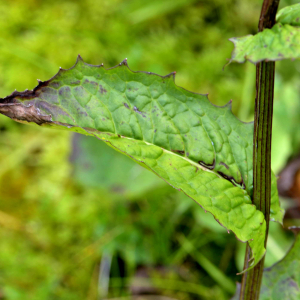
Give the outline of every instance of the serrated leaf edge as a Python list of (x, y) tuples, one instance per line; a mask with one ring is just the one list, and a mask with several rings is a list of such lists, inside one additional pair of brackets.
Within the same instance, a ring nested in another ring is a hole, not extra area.
[[(21, 97), (28, 100), (36, 96), (36, 91), (43, 87), (48, 85), (52, 81), (56, 79), (61, 73), (69, 71), (75, 68), (80, 63), (92, 67), (103, 67), (106, 71), (120, 67), (125, 66), (133, 73), (142, 73), (157, 76), (161, 78), (172, 78), (175, 85), (180, 88), (193, 94), (205, 96), (211, 105), (218, 108), (228, 109), (232, 115), (242, 124), (250, 125), (254, 122), (243, 122), (234, 115), (232, 111), (232, 100), (223, 106), (219, 106), (212, 103), (209, 99), (207, 94), (203, 94), (190, 91), (182, 87), (176, 85), (175, 80), (176, 72), (172, 72), (164, 76), (155, 73), (142, 71), (133, 71), (128, 67), (127, 58), (117, 65), (110, 68), (104, 68), (104, 64), (97, 65), (89, 64), (83, 61), (82, 57), (78, 54), (75, 64), (68, 69), (59, 68), (59, 71), (52, 77), (48, 80), (44, 81), (38, 80), (38, 85), (32, 90), (26, 90), (23, 92), (19, 92), (15, 90), (12, 94), (4, 98), (0, 99), (0, 114), (5, 106), (20, 105), (22, 103), (11, 103), (10, 100), (17, 97)], [(53, 121), (51, 115), (42, 115), (39, 111), (35, 112), (41, 116), (41, 123), (37, 125), (43, 125), (45, 126), (53, 124), (70, 128), (71, 127), (77, 127), (83, 130), (88, 135), (92, 135), (98, 139), (108, 144), (119, 152), (121, 152), (135, 161), (144, 164), (148, 170), (149, 168), (143, 161), (139, 161), (120, 149), (111, 144), (110, 140), (103, 140), (96, 136), (90, 128), (85, 128), (78, 126), (75, 120), (68, 114), (73, 121), (75, 126), (69, 124)], [(166, 149), (162, 148), (163, 151), (184, 159), (194, 166), (203, 170), (214, 174), (221, 179), (228, 180), (216, 172), (214, 172), (210, 169), (202, 165), (197, 163)], [(248, 269), (242, 271), (241, 274), (251, 269), (254, 265), (254, 258), (252, 253), (250, 260), (251, 262)], [(216, 221), (229, 232), (233, 230), (228, 229), (210, 212)], [(203, 208), (201, 205), (190, 196), (180, 189), (174, 188), (181, 191)], [(229, 180), (233, 185), (242, 189), (243, 187), (231, 180)], [(237, 239), (242, 242), (248, 242), (254, 239), (252, 239), (243, 241), (237, 237), (235, 233), (234, 234)], [(155, 174), (169, 184), (165, 179), (160, 176), (154, 171), (150, 169)], [(154, 144), (143, 141), (145, 144), (152, 145)], [(127, 137), (121, 137), (128, 139), (134, 139)], [(259, 259), (256, 263), (263, 257), (264, 253)], [(13, 120), (20, 122), (17, 118)], [(32, 106), (25, 107), (30, 109)], [(111, 135), (109, 132), (105, 134)], [(264, 249), (265, 254), (266, 249)]]

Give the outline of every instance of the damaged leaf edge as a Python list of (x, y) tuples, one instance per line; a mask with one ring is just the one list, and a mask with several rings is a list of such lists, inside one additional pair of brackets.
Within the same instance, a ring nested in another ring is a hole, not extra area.
[(208, 97), (208, 92), (207, 94), (203, 94), (190, 91), (182, 87), (178, 86), (175, 82), (176, 71), (170, 73), (164, 76), (152, 72), (140, 71), (134, 71), (129, 68), (126, 57), (122, 62), (115, 66), (110, 68), (104, 68), (104, 64), (97, 65), (89, 64), (84, 61), (79, 54), (76, 61), (74, 65), (68, 69), (64, 69), (60, 67), (58, 72), (52, 77), (48, 80), (44, 81), (38, 80), (38, 85), (31, 90), (26, 90), (22, 92), (15, 91), (11, 94), (3, 98), (0, 98), (0, 113), (4, 103), (5, 104), (12, 103), (8, 101), (16, 97), (28, 98), (29, 99), (34, 97), (36, 92), (41, 88), (46, 86), (52, 81), (56, 79), (61, 73), (69, 71), (75, 68), (78, 63), (82, 63), (87, 66), (94, 67), (99, 67), (97, 68), (103, 67), (106, 71), (114, 69), (122, 66), (126, 66), (130, 72), (135, 73), (142, 73), (157, 76), (161, 78), (172, 78), (176, 86), (192, 94), (205, 96), (212, 106), (219, 108), (225, 108), (229, 109), (231, 113), (237, 120), (243, 124), (253, 124), (253, 121), (249, 122), (244, 122), (239, 119), (232, 111), (232, 100), (230, 100), (223, 106), (219, 106), (214, 104), (210, 101)]
[[(133, 73), (142, 73), (157, 76), (161, 78), (172, 78), (175, 85), (180, 88), (193, 94), (205, 96), (212, 106), (219, 108), (225, 108), (229, 109), (231, 114), (242, 124), (250, 125), (254, 122), (243, 122), (234, 115), (232, 111), (232, 100), (223, 106), (217, 106), (210, 101), (207, 94), (203, 94), (189, 91), (175, 84), (175, 76), (176, 72), (172, 72), (164, 76), (159, 75), (155, 73), (142, 71), (132, 71), (129, 67), (126, 58), (119, 64), (113, 67), (105, 69), (103, 64), (95, 65), (85, 63), (80, 55), (78, 55), (76, 62), (71, 68), (67, 69), (60, 68), (58, 72), (53, 77), (46, 81), (38, 80), (38, 85), (32, 90), (26, 90), (22, 92), (15, 91), (10, 95), (0, 99), (0, 112), (14, 120), (23, 123), (29, 124), (33, 122), (41, 126), (56, 125), (76, 129), (76, 127), (83, 130), (86, 135), (91, 135), (104, 142), (119, 152), (124, 154), (145, 167), (169, 184), (165, 179), (160, 176), (143, 162), (136, 159), (115, 146), (113, 146), (109, 140), (101, 139), (94, 134), (92, 128), (85, 128), (78, 126), (76, 122), (70, 117), (74, 122), (75, 126), (69, 124), (53, 121), (51, 115), (42, 115), (38, 108), (31, 105), (27, 106), (18, 102), (14, 102), (14, 98), (20, 97), (28, 100), (37, 96), (37, 91), (44, 87), (48, 86), (49, 83), (57, 78), (62, 72), (66, 72), (75, 68), (77, 64), (82, 63), (87, 66), (94, 67), (103, 67), (106, 71), (120, 67), (125, 66)], [(265, 254), (266, 250), (263, 246), (263, 252), (259, 258), (258, 256), (258, 261), (254, 261), (253, 253), (251, 253), (249, 268), (242, 271), (241, 274), (253, 268), (262, 258)], [(206, 171), (211, 172), (223, 179), (226, 180), (225, 178), (209, 169), (197, 164), (194, 162), (184, 157), (180, 156), (193, 165)], [(21, 111), (21, 119), (16, 117), (16, 115), (10, 108), (13, 106), (19, 106), (24, 111)], [(229, 231), (233, 231), (228, 229), (210, 212), (216, 221), (229, 232)], [(203, 208), (201, 205), (190, 196), (180, 189), (173, 187), (182, 192)], [(237, 237), (235, 233), (233, 232), (237, 239), (243, 243), (252, 241), (253, 239), (246, 240), (244, 241)], [(242, 187), (231, 181), (230, 182), (235, 186), (242, 189)], [(179, 155), (170, 151), (163, 149), (163, 151), (169, 152), (173, 155)], [(265, 218), (261, 225), (262, 227), (265, 222)], [(118, 137), (129, 139), (128, 137)]]

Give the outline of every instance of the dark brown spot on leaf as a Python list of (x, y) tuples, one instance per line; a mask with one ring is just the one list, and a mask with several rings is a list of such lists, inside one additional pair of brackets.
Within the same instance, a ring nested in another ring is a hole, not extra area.
[(229, 169), (229, 166), (226, 164), (222, 162), (220, 162), (219, 165), (223, 165), (226, 169)]
[(199, 161), (198, 163), (208, 169), (213, 170), (215, 167), (215, 159), (214, 159), (212, 164), (210, 165), (203, 163), (205, 162)]
[(1, 113), (10, 118), (16, 121), (21, 122), (32, 122), (37, 124), (40, 125), (44, 123), (51, 123), (52, 121), (51, 115), (43, 115), (39, 110), (39, 109), (32, 105), (28, 105), (26, 106), (22, 103), (1, 104), (0, 102), (0, 113)]
[(185, 151), (181, 150), (177, 150), (171, 149), (172, 152), (177, 153), (183, 155), (185, 154)]
[(225, 179), (240, 186), (241, 186), (242, 189), (245, 189), (245, 185), (243, 181), (243, 180), (242, 178), (241, 182), (236, 182), (236, 180), (231, 176), (229, 176), (220, 171), (216, 172), (223, 177)]
[(55, 88), (59, 88), (60, 86), (60, 82), (54, 82), (56, 81), (50, 83), (51, 88), (52, 87)]
[(78, 85), (82, 82), (79, 80), (75, 81), (69, 83), (72, 85)]
[(141, 116), (145, 118), (147, 116), (142, 112), (135, 106), (134, 106), (133, 110), (137, 113), (141, 115), (143, 115)]
[(100, 89), (100, 93), (103, 94), (105, 93), (106, 95), (107, 91), (105, 88), (104, 89), (102, 85), (99, 85)]

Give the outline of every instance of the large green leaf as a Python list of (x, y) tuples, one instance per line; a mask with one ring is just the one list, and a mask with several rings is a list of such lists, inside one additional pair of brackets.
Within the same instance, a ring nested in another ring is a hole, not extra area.
[[(266, 268), (263, 273), (262, 285), (260, 295), (260, 300), (300, 300), (300, 272), (299, 274), (300, 266), (300, 241), (299, 228), (293, 228), (297, 235), (294, 244), (289, 251), (285, 257), (280, 261), (269, 268)], [(238, 300), (240, 291), (240, 284), (238, 284), (237, 290), (235, 295), (231, 300)]]
[(289, 25), (276, 24), (270, 29), (266, 29), (254, 35), (250, 35), (243, 37), (230, 39), (234, 44), (235, 47), (232, 53), (231, 62), (235, 62), (242, 63), (248, 60), (253, 63), (257, 63), (261, 61), (274, 61), (286, 59), (296, 59), (300, 58), (300, 28)]
[(285, 7), (278, 12), (276, 17), (276, 21), (282, 24), (289, 24), (295, 26), (300, 26), (300, 3), (298, 3), (293, 5)]
[[(190, 92), (176, 86), (173, 79), (174, 73), (164, 77), (144, 72), (133, 72), (128, 68), (126, 59), (117, 67), (109, 69), (84, 63), (79, 56), (75, 66), (68, 70), (60, 70), (57, 75), (48, 81), (40, 83), (33, 91), (15, 92), (0, 101), (0, 112), (17, 121), (61, 128), (97, 137), (116, 150), (126, 155), (144, 167), (153, 172), (177, 189), (182, 191), (197, 202), (207, 211), (211, 212), (217, 221), (229, 230), (233, 231), (239, 240), (249, 243), (252, 249), (252, 259), (250, 267), (254, 266), (265, 253), (264, 242), (266, 225), (263, 214), (255, 208), (251, 201), (252, 187), (252, 154), (253, 124), (240, 122), (232, 113), (230, 103), (222, 108), (212, 105), (207, 96)], [(273, 206), (273, 217), (276, 221), (281, 212), (275, 192), (275, 201), (277, 205)], [(276, 183), (272, 186), (276, 192)]]

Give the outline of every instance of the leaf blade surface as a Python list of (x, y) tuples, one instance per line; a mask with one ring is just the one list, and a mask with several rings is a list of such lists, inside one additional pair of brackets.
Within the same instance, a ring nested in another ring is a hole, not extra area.
[(177, 189), (182, 191), (194, 200), (206, 210), (212, 213), (217, 221), (237, 236), (242, 241), (249, 241), (253, 254), (251, 268), (260, 260), (265, 251), (263, 246), (266, 224), (262, 213), (255, 208), (251, 201), (252, 185), (252, 148), (253, 124), (240, 122), (232, 113), (230, 103), (223, 107), (214, 106), (205, 95), (197, 94), (187, 91), (175, 85), (172, 74), (162, 77), (155, 74), (143, 72), (132, 72), (125, 61), (115, 68), (106, 69), (102, 66), (87, 65), (80, 57), (75, 66), (68, 70), (62, 70), (50, 80), (41, 83), (32, 91), (16, 92), (0, 101), (0, 112), (18, 121), (57, 127), (97, 137), (116, 150), (126, 155), (138, 163), (156, 174)]
[(289, 25), (276, 24), (270, 29), (265, 29), (255, 35), (250, 35), (243, 37), (228, 39), (233, 42), (235, 47), (232, 53), (230, 62), (235, 62), (242, 63), (248, 60), (255, 64), (262, 61), (276, 61), (286, 59), (300, 59), (300, 28)]
[(300, 26), (300, 4), (298, 3), (293, 5), (285, 7), (278, 12), (276, 16), (276, 21), (282, 24), (287, 24), (295, 26)]

